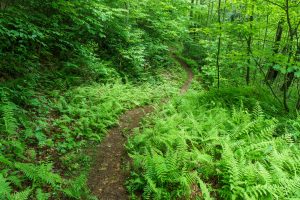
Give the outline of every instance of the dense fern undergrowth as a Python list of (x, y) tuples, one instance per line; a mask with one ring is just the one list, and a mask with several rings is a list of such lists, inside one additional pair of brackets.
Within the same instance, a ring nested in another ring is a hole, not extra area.
[[(300, 150), (298, 137), (299, 131), (299, 119), (291, 120), (280, 127), (278, 119), (271, 117), (269, 112), (263, 110), (263, 102), (259, 102), (255, 96), (246, 98), (244, 92), (235, 90), (233, 95), (227, 95), (228, 91), (213, 91), (205, 93), (198, 90), (176, 98), (146, 120), (141, 131), (137, 131), (136, 135), (131, 138), (127, 145), (129, 153), (133, 160), (131, 178), (127, 183), (127, 188), (131, 192), (133, 199), (142, 194), (144, 199), (300, 199), (300, 178), (299, 174), (300, 170)], [(261, 98), (266, 94), (260, 93)], [(249, 102), (254, 102), (251, 106)]]
[(148, 81), (138, 85), (133, 83), (124, 84), (120, 81), (104, 84), (96, 83), (73, 88), (61, 95), (55, 90), (51, 92), (51, 96), (39, 96), (45, 100), (44, 104), (33, 105), (31, 109), (25, 109), (11, 102), (9, 92), (1, 92), (1, 132), (6, 133), (1, 138), (1, 145), (0, 164), (1, 168), (0, 185), (0, 199), (43, 199), (54, 198), (58, 199), (65, 198), (92, 198), (86, 186), (86, 169), (90, 162), (90, 158), (84, 154), (84, 149), (88, 144), (101, 142), (108, 128), (116, 124), (118, 116), (125, 110), (133, 107), (156, 102), (160, 99), (177, 93), (180, 84), (184, 78), (181, 67), (177, 66), (168, 70), (160, 69), (160, 75), (153, 78), (154, 82), (152, 84)]

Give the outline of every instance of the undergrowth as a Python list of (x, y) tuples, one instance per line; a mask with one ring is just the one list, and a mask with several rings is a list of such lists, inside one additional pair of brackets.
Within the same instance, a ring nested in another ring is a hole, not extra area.
[[(292, 128), (287, 124), (284, 129), (278, 127), (278, 119), (266, 115), (261, 105), (257, 102), (249, 107), (245, 106), (248, 100), (252, 100), (256, 97), (239, 100), (234, 103), (234, 98), (226, 95), (226, 90), (218, 94), (213, 91), (206, 94), (195, 92), (176, 98), (157, 113), (146, 120), (143, 129), (130, 139), (127, 145), (128, 151), (133, 161), (131, 177), (127, 183), (127, 188), (131, 192), (133, 200), (141, 194), (144, 199), (296, 199), (300, 198), (300, 169), (299, 144), (297, 138), (299, 134), (298, 125)], [(298, 120), (290, 120), (290, 124), (298, 124)], [(213, 99), (218, 99), (221, 103), (216, 103)], [(230, 107), (227, 101), (232, 101)], [(243, 93), (236, 93), (242, 96)]]
[(24, 107), (15, 101), (13, 91), (6, 87), (1, 87), (0, 99), (0, 199), (36, 199), (40, 200), (47, 199), (93, 199), (86, 185), (87, 171), (91, 161), (83, 149), (92, 143), (99, 143), (104, 136), (108, 128), (116, 124), (118, 116), (124, 111), (133, 107), (156, 102), (160, 99), (178, 92), (178, 86), (182, 81), (182, 68), (174, 67), (167, 70), (159, 69), (157, 75), (148, 76), (148, 80), (137, 83), (114, 81), (105, 84), (96, 82), (72, 88), (66, 91), (58, 90), (47, 91), (47, 93), (37, 92), (28, 95), (22, 101), (26, 103)]

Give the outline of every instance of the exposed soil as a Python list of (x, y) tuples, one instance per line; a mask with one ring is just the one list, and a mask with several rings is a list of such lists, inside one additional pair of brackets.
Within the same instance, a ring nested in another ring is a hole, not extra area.
[(188, 78), (185, 82), (180, 91), (180, 94), (184, 94), (189, 88), (192, 82), (193, 78), (193, 76), (194, 76), (192, 71), (185, 62), (180, 59), (176, 57), (175, 58), (181, 65), (185, 70), (188, 76)]
[[(146, 106), (140, 107), (127, 111), (119, 118), (119, 125), (111, 129), (108, 133), (106, 137), (101, 143), (93, 157), (93, 165), (90, 172), (88, 182), (89, 187), (93, 194), (97, 197), (102, 200), (125, 200), (130, 199), (124, 186), (125, 181), (129, 177), (129, 173), (125, 170), (123, 168), (124, 161), (128, 158), (124, 145), (127, 140), (126, 135), (132, 133), (134, 128), (138, 127), (143, 117), (150, 113), (154, 111), (154, 107), (150, 105)], [(179, 59), (177, 59), (188, 75), (188, 78), (185, 82), (180, 91), (180, 95), (184, 93), (188, 90), (193, 78), (193, 74), (191, 70), (186, 63)]]

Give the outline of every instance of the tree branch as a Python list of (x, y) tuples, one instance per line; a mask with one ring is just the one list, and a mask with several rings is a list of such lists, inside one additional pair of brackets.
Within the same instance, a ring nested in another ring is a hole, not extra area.
[(269, 0), (264, 0), (267, 2), (279, 7), (283, 9), (284, 11), (285, 9), (285, 7), (284, 6)]

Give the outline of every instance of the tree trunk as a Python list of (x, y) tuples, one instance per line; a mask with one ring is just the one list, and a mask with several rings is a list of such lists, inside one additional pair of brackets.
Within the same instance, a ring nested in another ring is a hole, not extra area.
[(298, 97), (296, 108), (298, 111), (300, 108), (300, 94)]
[(220, 87), (220, 62), (219, 64), (220, 56), (221, 40), (221, 0), (219, 0), (218, 5), (218, 21), (220, 32), (218, 38), (218, 44), (217, 59), (216, 63), (217, 67), (217, 72), (218, 86), (218, 90)]
[[(288, 65), (289, 65), (293, 55), (293, 46), (294, 36), (296, 32), (297, 29), (294, 31), (292, 24), (290, 20), (289, 5), (289, 0), (285, 0), (285, 10), (287, 22), (288, 26), (289, 40), (287, 44), (288, 59), (286, 68), (286, 72), (288, 69)], [(281, 88), (283, 91), (284, 95), (283, 103), (284, 101), (284, 107), (287, 112), (289, 111), (287, 100), (287, 94), (289, 87), (291, 84), (294, 78), (294, 73), (292, 72), (288, 72), (290, 73), (285, 73), (284, 82)]]
[(265, 49), (266, 41), (268, 33), (269, 18), (269, 14), (268, 12), (266, 19), (266, 27), (264, 37), (263, 45), (263, 49)]
[[(297, 47), (296, 56), (295, 60), (298, 62), (300, 62), (300, 45), (297, 40), (298, 45), (297, 43)], [(298, 111), (300, 108), (300, 94), (298, 90), (298, 98), (296, 108)]]
[(191, 0), (190, 14), (190, 21), (194, 21), (193, 20), (194, 12), (193, 14), (194, 4), (195, 0)]
[(210, 1), (208, 4), (207, 10), (208, 8), (207, 13), (208, 11), (207, 16), (206, 25), (207, 27), (209, 23), (210, 13)]
[[(273, 55), (277, 54), (279, 52), (280, 42), (282, 38), (283, 28), (284, 21), (282, 18), (278, 23), (277, 30), (275, 38), (275, 42), (273, 48)], [(271, 85), (274, 82), (277, 77), (278, 73), (279, 72), (272, 67), (270, 67), (265, 78), (265, 81), (268, 81)], [(273, 62), (272, 64), (273, 66), (277, 63)]]
[(247, 46), (248, 64), (246, 71), (246, 84), (249, 85), (250, 81), (250, 70), (251, 58), (250, 60), (251, 51), (252, 35), (252, 33), (253, 29), (252, 31), (253, 26), (252, 28), (252, 23), (254, 19), (253, 14), (254, 16), (254, 5), (252, 5), (252, 11), (251, 15), (249, 19), (250, 25), (250, 32), (249, 36), (247, 40)]
[[(289, 111), (289, 109), (287, 101), (287, 90), (288, 92), (287, 86), (285, 83), (283, 86), (283, 102), (284, 108), (288, 113)], [(284, 78), (284, 82), (288, 81), (287, 80), (287, 74), (285, 74)]]
[(3, 10), (5, 9), (7, 4), (5, 3), (7, 2), (0, 2), (0, 9)]
[(286, 79), (284, 84), (282, 85), (281, 90), (282, 91), (284, 91), (285, 88), (288, 90), (291, 85), (293, 81), (295, 76), (294, 77), (294, 72), (290, 72), (292, 73), (288, 73), (286, 76)]
[(189, 27), (190, 31), (190, 35), (193, 37), (195, 37), (195, 33), (194, 31), (196, 30), (192, 30), (195, 28), (194, 19), (194, 6), (195, 0), (191, 0), (190, 13), (190, 25)]

